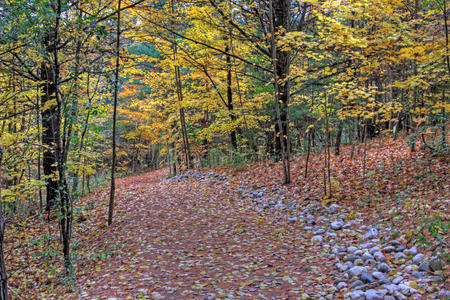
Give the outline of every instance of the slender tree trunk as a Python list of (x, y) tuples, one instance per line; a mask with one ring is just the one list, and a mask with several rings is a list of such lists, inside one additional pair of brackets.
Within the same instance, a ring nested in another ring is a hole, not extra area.
[(311, 132), (308, 132), (307, 135), (308, 135), (307, 152), (305, 168), (304, 177), (307, 178), (308, 176), (308, 167), (310, 155), (311, 145)]
[(86, 178), (86, 184), (87, 192), (90, 193), (91, 191), (91, 185), (90, 187), (91, 178), (92, 176), (90, 175), (85, 176)]
[[(37, 97), (36, 102), (37, 100), (36, 107), (36, 122), (37, 128), (38, 140), (37, 155), (38, 153), (37, 162), (37, 180), (40, 181), (41, 179), (41, 146), (42, 142), (41, 133), (41, 118), (40, 109), (41, 111), (39, 97)], [(42, 188), (39, 186), (38, 196), (39, 198), (39, 211), (42, 212), (43, 206)]]
[(444, 31), (446, 43), (446, 60), (447, 70), (450, 75), (450, 64), (449, 45), (448, 24), (448, 19), (447, 15), (448, 15), (447, 9), (447, 5), (446, 0), (443, 0), (443, 11), (444, 27)]
[(331, 139), (331, 135), (329, 123), (328, 106), (328, 96), (329, 95), (325, 94), (325, 124), (326, 130), (325, 132), (326, 148), (324, 149), (325, 153), (325, 165), (324, 184), (325, 196), (327, 195), (326, 182), (328, 182), (329, 192), (328, 196), (332, 197), (331, 186), (331, 174), (330, 161), (331, 163), (330, 155)]
[[(180, 120), (181, 132), (183, 141), (183, 145), (185, 164), (186, 168), (189, 169), (192, 167), (189, 141), (186, 123), (185, 116), (185, 111), (183, 105), (183, 94), (181, 77), (180, 66), (176, 64), (175, 69), (175, 81), (176, 85), (177, 99), (179, 107)], [(175, 24), (171, 20), (171, 26), (173, 33), (173, 56), (175, 62), (177, 58), (177, 46)], [(175, 10), (173, 1), (170, 2), (171, 8), (171, 12), (173, 16), (175, 11)]]
[(338, 129), (336, 137), (335, 150), (335, 155), (338, 156), (340, 155), (340, 149), (341, 141), (342, 137), (343, 127), (342, 123), (340, 123)]
[(116, 159), (116, 131), (117, 109), (117, 103), (119, 83), (119, 74), (120, 60), (119, 62), (120, 54), (120, 21), (121, 0), (118, 0), (117, 18), (116, 45), (116, 55), (114, 83), (113, 109), (113, 118), (112, 149), (112, 157), (111, 176), (110, 193), (109, 202), (108, 221), (108, 225), (111, 225), (113, 221), (114, 206), (115, 188), (115, 183)]
[(365, 184), (366, 180), (366, 166), (367, 148), (367, 119), (364, 126), (363, 142), (364, 146), (363, 159), (363, 184)]
[(181, 79), (180, 67), (176, 65), (175, 69), (176, 83), (178, 103), (180, 107), (179, 109), (181, 128), (183, 142), (185, 161), (186, 168), (189, 169), (192, 167), (191, 164), (191, 158), (189, 141), (188, 136), (186, 123), (185, 116), (185, 111), (183, 106), (183, 95)]
[[(2, 178), (0, 178), (0, 300), (8, 300), (8, 294), (7, 275), (4, 256), (4, 242), (5, 228), (6, 220), (3, 214), (3, 207), (1, 199)], [(2, 166), (3, 149), (0, 145), (0, 169)]]
[(227, 43), (225, 49), (226, 56), (227, 76), (227, 108), (229, 113), (233, 128), (230, 134), (230, 138), (232, 146), (236, 151), (237, 148), (237, 139), (236, 130), (234, 129), (236, 118), (234, 111), (233, 97), (232, 84), (232, 73), (231, 56), (228, 54), (231, 50), (231, 29), (229, 29), (229, 37), (225, 38)]

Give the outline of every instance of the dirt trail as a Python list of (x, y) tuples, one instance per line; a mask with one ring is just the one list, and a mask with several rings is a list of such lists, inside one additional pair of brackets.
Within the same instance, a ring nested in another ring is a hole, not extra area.
[(310, 253), (304, 242), (304, 232), (301, 228), (280, 220), (262, 215), (247, 205), (233, 199), (237, 195), (218, 189), (207, 181), (163, 182), (158, 181), (166, 174), (159, 172), (120, 180), (117, 187), (119, 191), (117, 213), (113, 227), (103, 229), (104, 233), (98, 238), (109, 242), (104, 252), (112, 254), (101, 263), (86, 265), (82, 269), (90, 268), (78, 279), (77, 286), (81, 289), (79, 298), (117, 298), (206, 299), (224, 297), (245, 299), (256, 298), (300, 298), (306, 288), (310, 290), (313, 276), (311, 265), (320, 261), (319, 252)]

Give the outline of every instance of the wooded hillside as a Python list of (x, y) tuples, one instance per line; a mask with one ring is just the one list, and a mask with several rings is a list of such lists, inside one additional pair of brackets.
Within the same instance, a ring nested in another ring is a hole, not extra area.
[(105, 298), (241, 299), (323, 299), (406, 299), (445, 299), (450, 296), (448, 278), (449, 155), (450, 67), (448, 26), (449, 6), (446, 0), (177, 0), (74, 0), (0, 0), (0, 298)]

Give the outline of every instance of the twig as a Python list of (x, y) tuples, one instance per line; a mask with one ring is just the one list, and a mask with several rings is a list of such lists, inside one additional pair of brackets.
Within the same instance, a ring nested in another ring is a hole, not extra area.
[(22, 297), (12, 288), (8, 285), (8, 288), (17, 298), (22, 299)]

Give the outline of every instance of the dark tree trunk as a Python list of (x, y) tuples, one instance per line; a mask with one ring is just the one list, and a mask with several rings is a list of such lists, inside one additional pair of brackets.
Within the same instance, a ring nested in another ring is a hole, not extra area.
[[(36, 123), (38, 134), (38, 146), (37, 150), (38, 154), (37, 161), (37, 180), (41, 182), (41, 151), (42, 147), (41, 146), (42, 142), (41, 131), (41, 114), (40, 109), (41, 111), (40, 105), (40, 101), (39, 97), (37, 97), (36, 102)], [(38, 197), (39, 195), (39, 211), (42, 212), (43, 208), (42, 188), (39, 185)]]
[(308, 176), (308, 167), (310, 155), (311, 145), (312, 133), (311, 131), (307, 133), (307, 137), (308, 141), (307, 146), (307, 153), (305, 166), (304, 177), (307, 178)]
[(180, 112), (180, 119), (182, 136), (183, 140), (183, 144), (185, 160), (185, 165), (187, 169), (193, 168), (192, 167), (192, 159), (190, 151), (190, 147), (185, 116), (185, 111), (182, 105), (183, 105), (183, 94), (181, 78), (180, 67), (176, 65), (175, 70), (176, 81), (177, 93), (178, 101), (180, 105), (179, 114)]
[(340, 148), (342, 136), (343, 127), (342, 124), (339, 124), (338, 131), (336, 136), (335, 151), (335, 155), (338, 156), (340, 155)]
[(277, 40), (275, 36), (277, 32), (276, 29), (280, 29), (280, 33), (288, 30), (289, 12), (290, 1), (284, 0), (278, 0), (275, 2), (271, 0), (269, 2), (270, 40), (271, 56), (274, 80), (274, 104), (276, 116), (275, 129), (275, 159), (280, 160), (279, 154), (281, 151), (281, 158), (283, 165), (284, 179), (284, 183), (288, 185), (291, 181), (290, 176), (290, 161), (289, 122), (288, 106), (289, 96), (289, 82), (287, 79), (289, 71), (289, 53), (284, 51), (277, 46)]
[[(288, 106), (290, 91), (290, 85), (287, 79), (289, 73), (290, 61), (290, 53), (281, 49), (277, 45), (276, 54), (276, 77), (278, 81), (278, 98), (280, 110), (281, 129), (277, 121), (275, 124), (275, 151), (274, 155), (277, 160), (281, 159), (282, 141), (284, 144), (284, 148), (288, 151), (290, 146), (287, 138), (283, 138), (289, 134), (288, 121)], [(289, 24), (290, 16), (289, 16), (291, 0), (272, 0), (273, 8), (273, 23), (275, 32), (280, 31), (289, 32)]]
[[(228, 53), (230, 52), (230, 43), (228, 43), (227, 44), (225, 49), (225, 53), (227, 53), (226, 57), (227, 73), (227, 107), (233, 127), (234, 127), (236, 119), (236, 117), (234, 111), (233, 97), (232, 84), (232, 72), (231, 57)], [(230, 134), (231, 143), (233, 148), (237, 150), (237, 137), (236, 130), (233, 128)], [(229, 31), (230, 38), (231, 40), (231, 28)], [(228, 42), (228, 38), (227, 37), (227, 42)]]
[[(44, 174), (46, 177), (47, 182), (46, 187), (46, 211), (49, 212), (56, 203), (58, 188), (58, 182), (56, 177), (58, 160), (58, 155), (61, 151), (60, 144), (60, 126), (61, 122), (57, 103), (51, 103), (56, 101), (56, 84), (54, 79), (56, 75), (53, 68), (45, 62), (41, 64), (40, 74), (40, 78), (42, 82), (41, 88), (42, 90), (41, 102), (42, 112), (42, 141), (44, 148), (42, 165)], [(44, 44), (47, 49), (49, 48), (48, 38), (47, 37)]]
[(118, 87), (119, 83), (120, 51), (120, 20), (121, 0), (118, 1), (117, 18), (116, 45), (116, 54), (114, 84), (113, 114), (113, 123), (112, 146), (112, 159), (111, 174), (110, 191), (109, 200), (108, 221), (108, 225), (111, 225), (113, 220), (114, 205), (115, 189), (115, 182), (116, 160), (116, 129), (117, 109)]
[[(8, 298), (8, 294), (7, 275), (4, 257), (4, 246), (3, 248), (4, 243), (5, 225), (6, 221), (2, 211), (1, 192), (1, 184), (2, 182), (0, 177), (0, 300), (7, 300)], [(3, 150), (1, 146), (0, 147), (0, 168), (2, 163)]]

